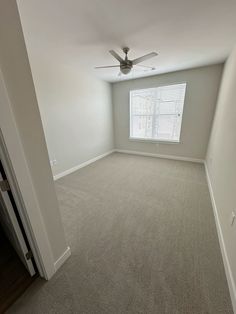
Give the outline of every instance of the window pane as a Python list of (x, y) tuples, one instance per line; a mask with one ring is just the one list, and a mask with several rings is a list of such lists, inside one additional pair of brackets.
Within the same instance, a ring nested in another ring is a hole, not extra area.
[(159, 115), (157, 118), (157, 123), (156, 136), (154, 136), (158, 139), (173, 139), (174, 135), (175, 135), (176, 121), (177, 119), (175, 115)]
[(179, 141), (182, 120), (182, 116), (186, 86), (185, 82), (184, 84), (178, 84), (167, 86), (163, 86), (156, 88), (145, 89), (132, 91), (130, 93), (130, 137), (146, 139), (164, 140), (173, 141)]
[(185, 90), (186, 84), (176, 84), (178, 85), (163, 86), (158, 88), (160, 92), (160, 97), (162, 101), (174, 101), (183, 99), (185, 94)]
[(177, 107), (177, 106), (176, 102), (172, 101), (173, 102), (160, 102), (159, 107), (159, 114), (176, 114), (178, 112)]
[(132, 127), (133, 132), (132, 136), (135, 138), (152, 138), (152, 116), (134, 116), (132, 120), (133, 129)]
[(131, 99), (132, 105), (132, 114), (145, 114), (143, 115), (149, 114), (153, 114), (154, 107), (155, 103), (155, 99), (153, 90), (152, 89), (148, 90), (143, 90), (130, 92), (132, 93)]

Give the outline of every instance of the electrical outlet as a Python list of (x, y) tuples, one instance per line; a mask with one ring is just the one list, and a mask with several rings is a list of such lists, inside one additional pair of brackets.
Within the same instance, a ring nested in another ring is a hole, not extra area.
[(51, 160), (50, 159), (50, 163), (52, 167), (57, 164), (57, 160), (55, 159)]
[(232, 211), (231, 220), (231, 226), (233, 226), (235, 222), (236, 218), (236, 215), (234, 211)]

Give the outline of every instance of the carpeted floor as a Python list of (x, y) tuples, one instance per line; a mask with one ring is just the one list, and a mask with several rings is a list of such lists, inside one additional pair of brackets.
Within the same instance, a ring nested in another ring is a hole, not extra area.
[(38, 279), (14, 305), (8, 313), (37, 314), (55, 313), (112, 314), (120, 313), (147, 314), (151, 313), (166, 314), (224, 314), (233, 313), (223, 266), (211, 204), (203, 165), (193, 163), (121, 154), (115, 153), (57, 181), (56, 187), (67, 238), (72, 251), (72, 256), (48, 283)]

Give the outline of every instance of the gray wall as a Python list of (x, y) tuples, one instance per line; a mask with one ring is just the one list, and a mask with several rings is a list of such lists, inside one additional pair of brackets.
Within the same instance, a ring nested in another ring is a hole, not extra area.
[[(54, 259), (55, 262), (65, 251), (67, 247), (63, 229), (51, 171), (49, 161), (40, 115), (30, 68), (17, 7), (15, 0), (0, 0), (0, 65), (10, 101), (13, 113), (24, 151), (24, 153), (30, 173), (34, 188), (46, 229), (48, 238), (50, 242)], [(37, 208), (27, 208), (33, 213)]]
[[(227, 61), (224, 71), (214, 120), (207, 154), (207, 165), (216, 205), (225, 246), (235, 285), (236, 281), (236, 220), (233, 226), (231, 226), (232, 211), (236, 211), (236, 141), (235, 137), (236, 131), (236, 75), (236, 47)], [(234, 306), (236, 311), (236, 295), (234, 295)]]
[(110, 84), (97, 79), (82, 70), (79, 71), (58, 62), (54, 63), (45, 61), (31, 55), (30, 59), (35, 86), (50, 158), (51, 160), (56, 159), (58, 163), (52, 167), (54, 175), (58, 174), (113, 149), (114, 148), (113, 127), (113, 120), (111, 90)]
[[(115, 83), (113, 85), (113, 100), (114, 112), (115, 134), (115, 148), (123, 150), (130, 150), (158, 154), (162, 154), (201, 159), (205, 159), (206, 151), (213, 118), (222, 71), (223, 65), (209, 66), (171, 73)], [(187, 82), (187, 86), (182, 124), (181, 138), (180, 139), (181, 143), (177, 144), (166, 144), (135, 141), (129, 140), (129, 90), (154, 87), (182, 82)]]

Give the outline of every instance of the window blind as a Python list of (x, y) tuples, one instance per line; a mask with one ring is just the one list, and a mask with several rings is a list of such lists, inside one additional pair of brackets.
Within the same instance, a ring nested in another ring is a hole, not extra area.
[(181, 84), (178, 84), (145, 89), (135, 90), (130, 91), (130, 138), (136, 139), (178, 142), (180, 141), (180, 135), (186, 87), (186, 82)]

